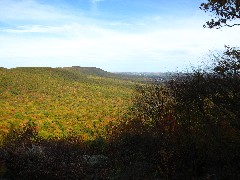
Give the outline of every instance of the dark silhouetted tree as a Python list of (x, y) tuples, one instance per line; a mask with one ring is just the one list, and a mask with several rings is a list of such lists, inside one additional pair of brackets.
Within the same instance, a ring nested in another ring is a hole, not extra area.
[(225, 26), (231, 27), (235, 26), (239, 26), (240, 24), (239, 19), (240, 21), (240, 1), (238, 0), (208, 0), (208, 2), (204, 3), (201, 4), (200, 9), (205, 11), (206, 12), (211, 12), (213, 15), (213, 19), (209, 20), (211, 21), (206, 22), (206, 26), (205, 24), (204, 27), (212, 28), (216, 28), (218, 29)]

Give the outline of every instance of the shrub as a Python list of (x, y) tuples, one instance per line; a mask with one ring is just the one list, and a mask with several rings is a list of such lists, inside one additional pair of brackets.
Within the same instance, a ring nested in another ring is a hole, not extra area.
[[(155, 83), (145, 84), (136, 87), (131, 114), (132, 118), (125, 121), (120, 126), (116, 127), (112, 134), (113, 142), (117, 142), (126, 145), (118, 149), (130, 150), (130, 158), (135, 158), (134, 154), (138, 157), (143, 157), (143, 162), (147, 163), (148, 158), (154, 165), (152, 167), (159, 175), (168, 179), (178, 178), (182, 179), (195, 178), (239, 178), (240, 158), (240, 133), (239, 128), (240, 118), (239, 114), (240, 110), (240, 63), (239, 59), (240, 55), (239, 51), (235, 48), (226, 47), (226, 51), (220, 56), (214, 56), (214, 62), (211, 67), (205, 70), (195, 69), (192, 73), (182, 74), (163, 84)], [(142, 150), (142, 146), (147, 147), (147, 151)], [(125, 165), (130, 161), (125, 160)]]

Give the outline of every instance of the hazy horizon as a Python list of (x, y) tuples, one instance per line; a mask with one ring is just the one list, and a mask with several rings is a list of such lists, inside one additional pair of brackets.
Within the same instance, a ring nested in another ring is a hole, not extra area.
[[(179, 73), (176, 71), (108, 71), (104, 69), (97, 67), (89, 67), (91, 66), (87, 67), (80, 66), (78, 67), (85, 68), (95, 68), (100, 69), (107, 72), (112, 73), (152, 73), (154, 74), (157, 73), (155, 74), (160, 73)], [(77, 67), (75, 66), (62, 67), (58, 67), (42, 66), (26, 66), (10, 67), (4, 67), (0, 66), (0, 68), (8, 69), (23, 68), (66, 68)]]
[(123, 0), (78, 0), (74, 1), (60, 0), (0, 0), (0, 66), (7, 68), (22, 67), (37, 67), (41, 66), (58, 67), (69, 67), (73, 66), (94, 67), (100, 68), (109, 72), (157, 72), (180, 71), (191, 65), (198, 65), (210, 50), (222, 50), (225, 44), (232, 46), (238, 46), (240, 41), (238, 29), (234, 27), (230, 29), (224, 27), (220, 30), (203, 28), (203, 24), (212, 17), (199, 9), (200, 4), (205, 1), (198, 0), (194, 1), (188, 0), (177, 1), (149, 0), (135, 0), (131, 1)]

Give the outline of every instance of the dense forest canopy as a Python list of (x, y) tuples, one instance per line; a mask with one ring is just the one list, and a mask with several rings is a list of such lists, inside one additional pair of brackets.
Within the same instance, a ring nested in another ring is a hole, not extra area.
[[(240, 51), (238, 47), (225, 46), (225, 51), (218, 54), (213, 54), (210, 66), (206, 68), (193, 68), (190, 73), (181, 73), (172, 75), (164, 81), (151, 81), (133, 76), (112, 74), (97, 68), (84, 68), (75, 66), (70, 68), (22, 68), (8, 69), (0, 68), (0, 178), (13, 179), (240, 179)], [(239, 25), (239, 1), (229, 0), (209, 0), (201, 5), (201, 9), (212, 13), (216, 17), (206, 23), (205, 27), (212, 28), (231, 27)]]

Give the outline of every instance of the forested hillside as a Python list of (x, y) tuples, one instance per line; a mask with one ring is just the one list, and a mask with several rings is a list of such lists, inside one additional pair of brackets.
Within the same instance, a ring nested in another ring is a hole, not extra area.
[[(188, 180), (227, 179), (240, 179), (240, 54), (238, 29), (240, 25), (240, 0), (207, 0), (201, 4), (191, 1), (182, 3), (154, 1), (125, 1), (118, 2), (98, 0), (76, 2), (70, 1), (53, 2), (36, 0), (26, 1), (0, 0), (0, 39), (3, 43), (1, 49), (2, 66), (13, 67), (20, 65), (61, 66), (65, 64), (77, 64), (80, 59), (82, 64), (94, 63), (118, 71), (123, 70), (140, 71), (144, 73), (110, 73), (98, 68), (77, 66), (60, 68), (42, 67), (22, 67), (10, 69), (0, 68), (0, 179), (8, 180), (51, 179), (113, 180), (178, 179)], [(183, 71), (183, 63), (197, 62), (198, 56), (211, 47), (217, 48), (204, 61), (202, 65)], [(197, 28), (206, 17), (200, 15), (199, 8), (213, 16), (202, 27), (213, 29), (221, 29), (221, 33), (216, 31), (212, 33)], [(146, 73), (145, 71), (154, 71), (158, 68), (172, 71), (179, 66), (183, 72), (176, 73)], [(219, 48), (222, 43), (230, 44), (225, 46), (225, 50), (220, 52)], [(224, 31), (223, 27), (235, 27), (230, 31)]]
[(204, 70), (200, 69), (193, 69), (191, 73), (180, 74), (166, 82), (152, 81), (138, 82), (136, 77), (121, 76), (109, 73), (97, 68), (83, 68), (79, 67), (65, 68), (22, 68), (8, 69), (0, 68), (0, 119), (1, 144), (0, 149), (0, 177), (11, 179), (232, 179), (239, 179), (240, 155), (240, 125), (239, 120), (240, 94), (239, 49), (226, 47), (226, 51), (208, 67)]
[(106, 126), (110, 123), (116, 123), (125, 113), (130, 103), (130, 99), (134, 82), (125, 80), (120, 77), (97, 68), (90, 68), (72, 67), (70, 68), (28, 68), (0, 69), (0, 131), (1, 139), (8, 133), (10, 129), (24, 129), (29, 124), (35, 127), (40, 137), (47, 138), (63, 138), (71, 136), (80, 136), (86, 140), (93, 139), (97, 136), (104, 136), (106, 132)]

